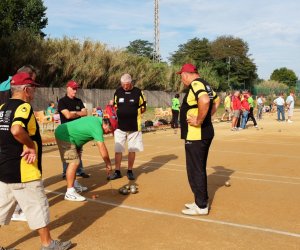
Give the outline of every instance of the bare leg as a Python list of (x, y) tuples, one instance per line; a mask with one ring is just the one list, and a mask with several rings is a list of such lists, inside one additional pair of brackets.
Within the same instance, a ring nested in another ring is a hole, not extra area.
[(41, 244), (44, 246), (48, 246), (51, 243), (52, 239), (50, 235), (50, 231), (49, 231), (48, 227), (45, 227), (37, 229), (37, 231), (39, 235), (41, 240)]
[(132, 170), (134, 164), (135, 158), (135, 154), (136, 156), (135, 152), (129, 152), (128, 155), (128, 170)]
[(115, 155), (115, 170), (120, 170), (122, 158), (122, 153), (116, 152)]
[(67, 187), (68, 188), (72, 188), (74, 186), (74, 182), (77, 168), (78, 168), (79, 165), (80, 164), (72, 162), (74, 163), (69, 163), (66, 173)]

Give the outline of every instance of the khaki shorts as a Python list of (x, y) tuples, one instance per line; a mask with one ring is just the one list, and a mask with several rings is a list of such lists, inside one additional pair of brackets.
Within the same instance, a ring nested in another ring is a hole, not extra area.
[(21, 183), (5, 183), (0, 181), (0, 225), (7, 225), (10, 221), (13, 213), (17, 204), (18, 203), (25, 215), (28, 222), (30, 229), (35, 230), (46, 226), (50, 223), (49, 216), (49, 207), (48, 200), (44, 191), (44, 188), (42, 180), (31, 181), (33, 182)]
[(56, 139), (56, 140), (60, 154), (60, 155), (62, 162), (67, 163), (74, 163), (79, 164), (80, 162), (80, 157), (82, 150), (82, 148), (77, 148), (76, 145), (69, 142), (58, 140), (60, 139)]
[(130, 132), (126, 132), (119, 129), (118, 129), (114, 131), (115, 148), (115, 152), (118, 153), (125, 152), (125, 148), (126, 138), (128, 141), (128, 152), (139, 152), (143, 151), (142, 132), (140, 131)]
[(292, 117), (293, 115), (294, 108), (293, 110), (293, 108), (289, 108), (288, 111), (288, 116)]
[(233, 112), (233, 116), (237, 118), (240, 116), (240, 110), (234, 110)]

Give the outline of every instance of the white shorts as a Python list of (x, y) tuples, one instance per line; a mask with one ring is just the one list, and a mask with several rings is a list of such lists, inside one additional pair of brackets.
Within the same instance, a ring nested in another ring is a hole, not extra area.
[(292, 117), (293, 115), (293, 111), (294, 109), (293, 108), (289, 108), (288, 111), (288, 116)]
[(0, 181), (0, 225), (7, 225), (10, 221), (13, 213), (17, 204), (18, 203), (25, 215), (28, 222), (30, 229), (35, 230), (44, 227), (48, 225), (50, 221), (49, 216), (49, 207), (48, 200), (45, 193), (43, 184), (42, 180), (38, 180), (29, 182), (25, 183), (5, 183)]
[(125, 148), (126, 138), (128, 141), (128, 152), (139, 152), (143, 151), (142, 132), (140, 131), (130, 132), (126, 132), (119, 129), (118, 129), (114, 131), (115, 148), (115, 152), (118, 153), (125, 152)]

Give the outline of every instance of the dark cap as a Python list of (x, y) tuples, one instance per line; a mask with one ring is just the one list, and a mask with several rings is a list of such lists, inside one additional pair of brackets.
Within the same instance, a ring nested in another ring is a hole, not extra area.
[(11, 81), (11, 85), (15, 86), (18, 85), (31, 85), (36, 86), (40, 85), (36, 83), (27, 72), (20, 72), (16, 74), (12, 77)]
[(193, 73), (198, 73), (198, 71), (196, 67), (197, 66), (195, 66), (192, 64), (184, 64), (179, 72), (178, 72), (175, 74), (180, 74), (184, 72)]
[(79, 87), (79, 86), (75, 81), (71, 80), (67, 83), (67, 87), (71, 87), (73, 89), (78, 89)]

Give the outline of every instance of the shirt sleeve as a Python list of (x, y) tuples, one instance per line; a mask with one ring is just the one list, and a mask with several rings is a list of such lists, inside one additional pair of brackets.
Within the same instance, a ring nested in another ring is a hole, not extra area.
[(13, 119), (12, 126), (17, 124), (23, 126), (21, 127), (26, 127), (26, 126), (29, 116), (32, 112), (32, 107), (27, 103), (23, 103), (25, 104), (22, 104), (16, 109), (14, 118)]

